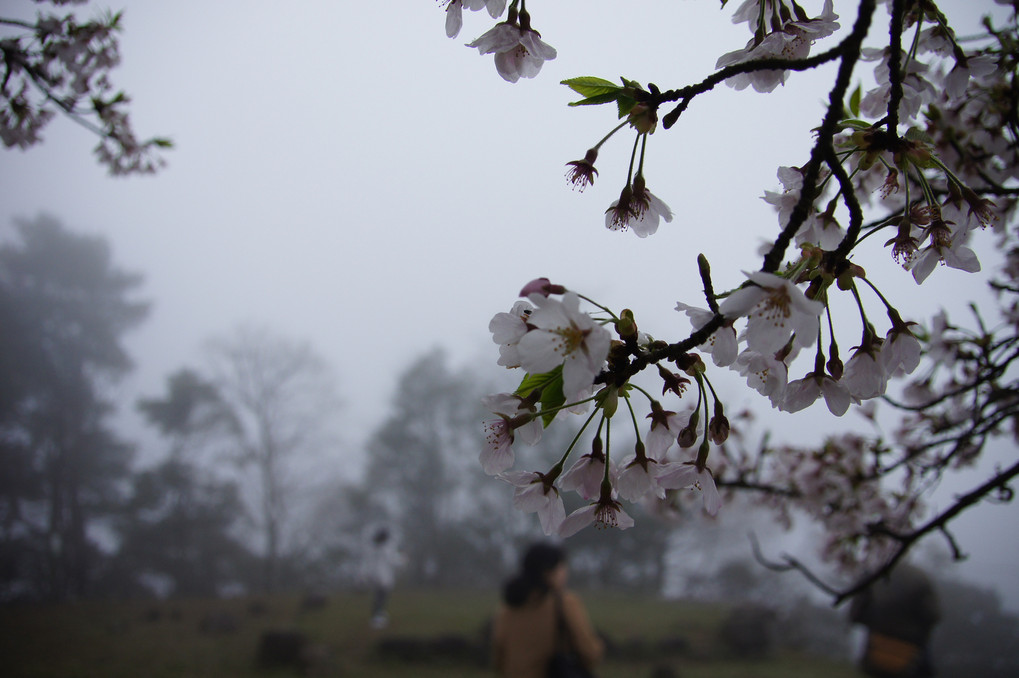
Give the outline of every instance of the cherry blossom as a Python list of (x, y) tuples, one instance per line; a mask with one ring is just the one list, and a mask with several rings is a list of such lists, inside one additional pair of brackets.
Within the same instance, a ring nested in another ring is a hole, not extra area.
[[(762, 488), (758, 500), (785, 522), (798, 510), (825, 528), (818, 547), (822, 560), (858, 574), (861, 567), (882, 568), (903, 554), (918, 537), (945, 526), (934, 520), (921, 527), (922, 493), (951, 469), (973, 466), (988, 436), (983, 426), (1018, 440), (1016, 429), (989, 421), (987, 412), (1004, 413), (1013, 395), (1005, 370), (1016, 357), (1011, 335), (1019, 324), (1019, 268), (1014, 223), (1019, 165), (1008, 67), (1014, 64), (1016, 48), (1010, 41), (1017, 18), (989, 17), (986, 36), (957, 40), (951, 18), (936, 8), (891, 17), (902, 3), (862, 3), (846, 35), (811, 57), (814, 43), (842, 30), (831, 0), (812, 18), (793, 0), (745, 0), (732, 18), (753, 33), (745, 48), (720, 56), (716, 69), (745, 70), (724, 79), (732, 88), (769, 92), (806, 71), (838, 73), (809, 152), (796, 157), (803, 165), (779, 167), (780, 190), (765, 192), (764, 199), (778, 211), (779, 229), (759, 252), (765, 262), (738, 289), (720, 292), (704, 254), (696, 258), (709, 310), (678, 301), (693, 330), (669, 341), (650, 335), (628, 308), (618, 312), (542, 280), (528, 285), (523, 295), (534, 305), (529, 314), (499, 319), (500, 363), (525, 368), (525, 384), (556, 384), (561, 364), (565, 399), (591, 406), (604, 425), (624, 402), (636, 430), (640, 406), (651, 409), (649, 429), (637, 430), (634, 454), (618, 465), (610, 452), (574, 456), (572, 446), (548, 475), (529, 474), (517, 490), (545, 512), (544, 529), (554, 520), (557, 491), (575, 491), (590, 502), (562, 520), (559, 533), (567, 536), (590, 524), (629, 526), (620, 502), (675, 503), (678, 489), (697, 488), (708, 514), (720, 510), (719, 486)], [(585, 98), (570, 105), (606, 105), (620, 121), (582, 159), (567, 163), (567, 179), (583, 190), (611, 171), (597, 151), (621, 129), (636, 132), (623, 189), (604, 215), (605, 227), (647, 237), (674, 214), (643, 182), (645, 152), (652, 134), (678, 125), (693, 98), (706, 95), (720, 81), (720, 73), (660, 88), (624, 78), (579, 77), (563, 82)], [(926, 328), (902, 322), (894, 305), (908, 309), (909, 292), (865, 270), (870, 245), (882, 242), (920, 285), (938, 264), (976, 273), (982, 267), (969, 243), (971, 228), (991, 231), (1008, 263), (994, 290), (1003, 299), (1000, 318), (977, 318), (977, 330), (962, 333), (941, 318)], [(852, 406), (877, 425), (883, 407), (906, 411), (895, 437), (834, 436), (811, 447), (770, 446), (765, 450), (742, 449), (747, 433), (740, 417), (730, 422), (713, 384), (715, 367), (729, 367), (780, 411), (796, 413), (823, 399), (832, 416), (844, 416)], [(529, 23), (513, 19), (513, 4), (508, 24), (488, 32), (472, 46), (496, 56), (498, 68), (516, 78), (541, 66), (498, 56), (514, 49)], [(657, 370), (663, 398), (697, 397), (678, 414), (657, 401), (657, 389), (636, 380)], [(827, 352), (814, 352), (814, 367), (800, 379), (788, 380), (801, 351), (827, 339)], [(844, 333), (862, 323), (864, 336), (844, 366), (838, 351)], [(877, 335), (872, 322), (878, 307), (892, 320), (887, 335)], [(675, 447), (698, 448), (695, 461), (674, 461)], [(600, 323), (579, 311), (579, 298), (601, 309)], [(759, 58), (788, 62), (770, 70), (753, 70)], [(916, 372), (920, 375), (896, 392), (890, 381)], [(641, 272), (640, 283), (657, 292), (652, 274)], [(678, 251), (700, 246), (692, 231)], [(1019, 475), (1018, 468), (993, 477), (1004, 483)], [(553, 397), (551, 409), (571, 407)], [(876, 85), (865, 75), (872, 61)], [(711, 352), (708, 365), (698, 352)]]
[(528, 332), (527, 319), (535, 308), (526, 301), (516, 301), (509, 312), (497, 313), (489, 323), (489, 330), (495, 343), (500, 345), (500, 356), (498, 364), (508, 368), (520, 367), (520, 360), (517, 345), (518, 341)]
[(449, 0), (446, 9), (445, 29), (447, 37), (454, 38), (458, 36), (463, 24), (462, 12), (463, 8), (463, 4), (462, 0)]
[[(928, 65), (915, 59), (907, 59), (903, 65), (902, 95), (898, 112), (901, 120), (906, 121), (916, 118), (925, 101), (935, 98), (937, 90), (927, 77), (930, 69)], [(866, 115), (879, 118), (887, 111), (891, 87), (889, 80), (888, 48), (878, 49), (865, 48), (862, 53), (862, 59), (879, 61), (874, 70), (875, 77), (880, 84), (877, 88), (868, 91), (860, 103), (860, 110)]]
[(552, 283), (548, 278), (542, 277), (529, 282), (521, 289), (519, 296), (524, 297), (528, 297), (532, 294), (539, 294), (542, 296), (547, 297), (551, 294), (561, 295), (567, 291), (564, 286)]
[(499, 18), (505, 9), (506, 0), (447, 0), (446, 7), (446, 21), (445, 25), (446, 35), (451, 38), (455, 38), (461, 30), (463, 21), (462, 12), (465, 8), (471, 11), (478, 11), (486, 7), (492, 18)]
[(958, 102), (963, 100), (966, 96), (970, 78), (980, 78), (997, 72), (998, 66), (990, 56), (982, 55), (967, 59), (965, 64), (957, 63), (946, 76), (944, 91), (948, 102)]
[(508, 22), (504, 22), (497, 25), (466, 46), (473, 48), (477, 48), (482, 55), (494, 54), (495, 64), (500, 76), (510, 82), (516, 82), (521, 78), (533, 78), (539, 73), (544, 62), (556, 59), (556, 50), (541, 40), (537, 32)]
[[(646, 453), (642, 445), (638, 442), (634, 455), (625, 460), (614, 481), (614, 487), (619, 497), (627, 501), (636, 502), (652, 495), (661, 500), (666, 498), (666, 489), (658, 481), (659, 476), (673, 471), (679, 463), (665, 460), (665, 447), (660, 455), (651, 456)], [(670, 445), (675, 444), (679, 429), (685, 427), (685, 423), (681, 425), (674, 421), (673, 425), (676, 430), (672, 432)], [(689, 420), (689, 412), (684, 412), (686, 416), (681, 418), (671, 412), (666, 414), (671, 419)], [(659, 426), (656, 430), (662, 430), (665, 426)]]
[(626, 530), (634, 525), (634, 519), (626, 513), (619, 502), (612, 499), (599, 498), (599, 500), (576, 510), (564, 519), (558, 531), (559, 536), (563, 538), (569, 537), (591, 524), (596, 524), (600, 527), (611, 527)]
[(480, 458), (484, 471), (490, 475), (497, 475), (513, 466), (514, 459), (512, 445), (517, 435), (527, 443), (533, 445), (539, 441), (542, 433), (541, 421), (535, 414), (534, 407), (526, 402), (521, 397), (511, 394), (504, 393), (483, 397), (482, 404), (500, 418), (485, 421), (483, 425), (486, 439)]
[(881, 359), (886, 373), (890, 375), (903, 374), (911, 374), (919, 364), (922, 352), (922, 348), (918, 339), (904, 325), (900, 327), (894, 327), (890, 329), (881, 347)]
[[(722, 367), (731, 365), (735, 360), (738, 354), (738, 345), (736, 333), (731, 324), (726, 324), (711, 334), (706, 342), (699, 347), (703, 350), (709, 352), (715, 365)], [(677, 302), (675, 310), (683, 312), (688, 316), (694, 329), (698, 330), (712, 320), (715, 314), (708, 310), (688, 305), (682, 302)]]
[(623, 470), (619, 472), (615, 485), (615, 489), (621, 498), (628, 501), (635, 502), (650, 494), (656, 495), (660, 500), (665, 498), (665, 489), (659, 486), (656, 476), (664, 469), (664, 465), (651, 458), (634, 456), (623, 462)]
[(606, 228), (614, 231), (630, 229), (640, 238), (645, 238), (657, 232), (659, 225), (663, 219), (666, 223), (672, 222), (673, 214), (670, 208), (661, 200), (645, 188), (635, 189), (627, 185), (618, 200), (614, 201), (606, 211), (605, 222)]
[[(735, 64), (766, 58), (801, 59), (807, 56), (814, 41), (831, 35), (841, 27), (834, 12), (832, 0), (826, 0), (821, 15), (813, 19), (789, 21), (774, 31), (762, 36), (757, 31), (744, 49), (727, 53), (717, 60), (715, 67), (719, 69)], [(770, 92), (787, 79), (788, 71), (776, 69), (739, 74), (728, 79), (726, 84), (740, 91), (751, 85), (758, 92)], [(741, 7), (734, 17), (734, 23), (747, 21), (753, 25), (760, 10), (757, 0), (752, 0)]]
[(515, 343), (526, 334), (528, 330), (526, 322), (534, 307), (525, 301), (516, 301), (509, 312), (497, 313), (489, 323), (489, 330), (492, 334), (493, 341), (498, 344), (508, 344)]
[(824, 308), (823, 303), (807, 298), (797, 286), (784, 278), (770, 273), (754, 272), (745, 274), (753, 284), (735, 291), (720, 305), (719, 312), (730, 319), (748, 315), (747, 332), (747, 343), (750, 348), (761, 353), (774, 353), (786, 345), (792, 335), (800, 346), (811, 346), (816, 339), (817, 321)]
[(607, 357), (611, 338), (609, 332), (579, 309), (579, 298), (575, 292), (566, 292), (560, 300), (533, 293), (530, 298), (537, 308), (529, 315), (528, 323), (534, 328), (525, 334), (517, 344), (522, 368), (531, 373), (545, 373), (563, 364), (564, 391), (568, 399), (579, 399), (590, 390), (595, 377), (601, 369)]
[(581, 456), (561, 477), (559, 486), (562, 491), (575, 491), (582, 497), (589, 500), (599, 496), (601, 485), (606, 473), (606, 461), (603, 453), (595, 451)]
[(664, 410), (658, 402), (652, 402), (652, 412), (646, 417), (652, 420), (651, 426), (646, 435), (646, 454), (651, 458), (657, 460), (664, 460), (669, 450), (676, 442), (678, 434), (689, 423), (691, 411), (685, 411), (678, 413)]
[(853, 355), (846, 365), (843, 377), (843, 382), (853, 397), (861, 399), (868, 399), (883, 395), (887, 387), (888, 379), (888, 373), (883, 362), (880, 358), (880, 349), (875, 346), (864, 346), (856, 349)]
[[(40, 11), (34, 24), (0, 16), (0, 49), (4, 70), (0, 91), (0, 140), (6, 148), (26, 149), (42, 141), (42, 129), (60, 112), (99, 137), (93, 153), (112, 175), (145, 174), (153, 173), (166, 164), (159, 152), (173, 146), (169, 139), (157, 137), (141, 140), (136, 135), (126, 110), (131, 99), (123, 92), (115, 91), (109, 72), (120, 63), (119, 41), (120, 14), (113, 14), (82, 22), (73, 12), (61, 16)], [(76, 0), (70, 3), (58, 2), (52, 4), (85, 4)]]
[[(766, 190), (763, 199), (777, 209), (779, 224), (784, 227), (789, 221), (793, 210), (799, 201), (803, 182), (803, 169), (791, 167), (779, 167), (777, 175), (784, 188), (781, 193)], [(810, 211), (796, 235), (797, 242), (814, 244), (826, 250), (835, 249), (844, 236), (843, 230), (835, 220), (824, 214), (819, 214), (812, 205)]]
[(694, 462), (687, 462), (673, 466), (665, 472), (659, 474), (657, 479), (660, 486), (669, 489), (678, 489), (694, 487), (700, 490), (702, 494), (704, 509), (708, 514), (713, 516), (717, 514), (721, 506), (721, 500), (711, 470), (705, 466), (700, 467)]
[(819, 397), (823, 396), (829, 411), (836, 416), (842, 416), (847, 412), (852, 402), (852, 398), (847, 387), (842, 383), (823, 373), (812, 372), (801, 379), (789, 382), (785, 388), (779, 409), (789, 412), (797, 412), (813, 404)]
[(598, 153), (597, 149), (593, 148), (588, 150), (583, 159), (570, 162), (566, 165), (570, 168), (566, 175), (569, 182), (575, 189), (581, 192), (587, 187), (594, 183), (594, 179), (598, 172), (594, 165), (597, 159)]
[(785, 362), (774, 354), (763, 354), (749, 349), (742, 352), (732, 366), (741, 376), (745, 377), (749, 386), (771, 400), (772, 404), (776, 407), (783, 402), (784, 394), (788, 380), (788, 368)]
[(922, 284), (934, 269), (939, 262), (949, 267), (967, 272), (977, 272), (981, 270), (980, 262), (974, 251), (965, 245), (966, 237), (965, 233), (959, 233), (947, 246), (937, 243), (933, 243), (920, 252), (909, 264), (909, 268), (917, 284)]
[(544, 475), (536, 472), (507, 472), (498, 477), (514, 486), (515, 490), (513, 499), (514, 507), (526, 513), (537, 513), (543, 530), (546, 535), (552, 535), (558, 531), (565, 517), (565, 509), (559, 492)]

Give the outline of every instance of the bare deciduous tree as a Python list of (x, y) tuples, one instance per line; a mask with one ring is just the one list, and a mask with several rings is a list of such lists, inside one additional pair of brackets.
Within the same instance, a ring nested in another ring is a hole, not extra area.
[(325, 362), (308, 344), (291, 340), (262, 327), (242, 326), (226, 336), (210, 343), (214, 380), (236, 417), (236, 460), (241, 468), (252, 473), (254, 484), (247, 492), (262, 541), (263, 587), (270, 591), (278, 585), (282, 561), (286, 555), (289, 525), (295, 502), (300, 461), (329, 446), (328, 425), (339, 404), (332, 374)]

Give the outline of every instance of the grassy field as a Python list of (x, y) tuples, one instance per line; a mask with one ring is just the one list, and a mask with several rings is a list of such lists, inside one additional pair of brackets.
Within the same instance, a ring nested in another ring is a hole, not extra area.
[[(493, 676), (485, 661), (484, 628), (498, 602), (492, 592), (396, 592), (390, 607), (392, 623), (382, 632), (368, 628), (369, 595), (352, 593), (329, 596), (322, 607), (306, 606), (302, 597), (160, 602), (88, 602), (60, 605), (16, 605), (0, 607), (0, 667), (7, 678), (265, 678), (300, 675), (296, 669), (264, 667), (257, 662), (260, 637), (268, 630), (294, 631), (307, 637), (305, 676), (369, 678), (477, 678)], [(715, 630), (726, 612), (723, 607), (605, 593), (583, 595), (595, 624), (607, 637), (613, 650), (597, 674), (602, 678), (651, 677), (657, 667), (668, 666), (681, 678), (804, 678), (822, 675), (829, 678), (858, 676), (850, 664), (784, 653), (756, 661), (732, 659), (715, 640)]]

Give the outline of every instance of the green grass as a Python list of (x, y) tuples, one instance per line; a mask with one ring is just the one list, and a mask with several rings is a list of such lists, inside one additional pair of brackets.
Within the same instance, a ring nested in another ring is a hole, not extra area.
[[(484, 626), (498, 605), (495, 592), (396, 591), (390, 607), (392, 622), (384, 631), (373, 631), (367, 623), (370, 600), (366, 592), (332, 595), (324, 609), (301, 612), (299, 596), (255, 599), (264, 610), (252, 612), (253, 599), (150, 602), (88, 602), (60, 605), (14, 605), (0, 608), (0, 663), (7, 678), (271, 678), (297, 675), (293, 669), (260, 669), (255, 662), (258, 639), (266, 629), (290, 629), (303, 631), (326, 659), (317, 663), (314, 675), (325, 677), (388, 678), (403, 676), (422, 678), (480, 678), (494, 675), (485, 663), (444, 659), (409, 663), (381, 656), (377, 644), (398, 638), (433, 639), (442, 636), (456, 636), (480, 643)], [(611, 593), (584, 594), (594, 624), (616, 645), (631, 651), (612, 657), (598, 671), (599, 678), (627, 678), (648, 676), (656, 665), (669, 664), (682, 678), (804, 678), (820, 675), (830, 678), (857, 676), (851, 664), (781, 653), (769, 659), (750, 662), (731, 659), (716, 643), (713, 635), (726, 610), (720, 606)], [(211, 615), (227, 616), (238, 624), (234, 631), (202, 632), (201, 621)], [(684, 652), (664, 655), (654, 650), (656, 642), (669, 638), (684, 638), (688, 645)], [(633, 647), (652, 649), (647, 652), (633, 651)]]

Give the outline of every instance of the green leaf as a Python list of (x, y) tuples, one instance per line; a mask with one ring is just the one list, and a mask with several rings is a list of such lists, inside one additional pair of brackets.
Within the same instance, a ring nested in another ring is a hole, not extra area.
[(616, 100), (621, 96), (617, 93), (607, 93), (598, 95), (586, 98), (582, 100), (571, 102), (567, 105), (571, 106), (598, 105), (611, 102)]
[(865, 131), (872, 128), (873, 124), (865, 120), (853, 119), (845, 119), (840, 121), (840, 125), (843, 129), (849, 127), (858, 130)]
[(550, 384), (542, 393), (541, 403), (543, 425), (546, 427), (550, 424), (558, 412), (560, 407), (565, 403), (565, 397), (563, 391), (563, 380), (560, 372), (556, 381)]
[(553, 372), (534, 374), (526, 374), (515, 391), (514, 394), (524, 398), (528, 397), (535, 389), (542, 389), (554, 379), (554, 370)]
[(934, 141), (931, 136), (921, 129), (916, 127), (910, 127), (904, 136), (908, 141), (917, 141), (929, 145), (933, 145)]
[(561, 81), (561, 83), (569, 87), (576, 92), (587, 98), (603, 95), (618, 91), (623, 88), (610, 81), (600, 78), (592, 76), (584, 76)]
[(628, 115), (637, 102), (635, 99), (623, 96), (619, 96), (617, 101), (618, 107), (618, 114), (620, 119)]
[(860, 85), (858, 85), (851, 95), (849, 103), (849, 109), (851, 114), (854, 118), (858, 118), (860, 115), (859, 108), (862, 95), (862, 89)]
[(536, 389), (541, 389), (541, 396), (540, 400), (543, 424), (546, 428), (550, 424), (558, 410), (556, 409), (565, 403), (565, 397), (563, 392), (562, 365), (549, 372), (538, 374), (526, 374), (515, 394), (525, 398)]

